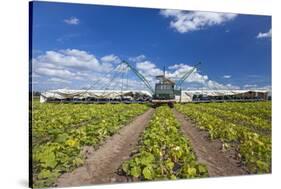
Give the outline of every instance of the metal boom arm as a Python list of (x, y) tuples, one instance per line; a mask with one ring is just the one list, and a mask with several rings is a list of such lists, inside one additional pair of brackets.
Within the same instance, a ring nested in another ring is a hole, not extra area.
[(192, 74), (197, 67), (197, 66), (201, 64), (201, 62), (197, 63), (199, 64), (194, 65), (192, 69), (184, 74), (180, 79), (180, 80), (177, 81), (176, 84), (177, 87), (181, 87), (181, 86), (186, 79)]
[(140, 73), (132, 66), (127, 62), (123, 60), (122, 63), (125, 63), (137, 76), (145, 85), (150, 91), (150, 93), (151, 91), (153, 95), (154, 93), (154, 91), (149, 82), (144, 76)]

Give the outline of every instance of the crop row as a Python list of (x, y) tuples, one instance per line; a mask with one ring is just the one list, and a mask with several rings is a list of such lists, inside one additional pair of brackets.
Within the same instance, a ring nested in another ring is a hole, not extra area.
[(229, 111), (233, 112), (242, 113), (247, 116), (253, 117), (254, 116), (268, 121), (271, 122), (271, 113), (272, 111), (271, 106), (271, 102), (247, 102), (243, 103), (239, 102), (232, 102), (228, 103), (214, 103), (204, 104), (205, 107), (210, 107), (220, 109), (224, 111)]
[[(97, 123), (101, 120), (108, 119), (108, 116), (114, 116), (121, 120), (124, 119), (126, 120), (126, 116), (130, 116), (131, 111), (128, 111), (128, 105), (122, 104), (114, 106), (109, 104), (99, 105), (68, 104), (41, 104), (37, 101), (33, 102), (32, 117), (32, 131), (33, 145), (39, 144), (54, 140), (57, 136), (59, 134), (63, 132), (68, 132), (68, 130), (75, 128), (88, 123)], [(134, 106), (139, 107), (138, 105), (132, 105), (131, 108), (134, 109)], [(125, 112), (123, 114), (119, 112)]]
[[(84, 163), (84, 156), (82, 152), (84, 146), (91, 146), (95, 147), (101, 143), (105, 138), (112, 135), (128, 122), (136, 116), (142, 113), (148, 109), (148, 106), (136, 104), (134, 105), (126, 105), (122, 104), (118, 105), (100, 105), (96, 106), (84, 105), (95, 114), (96, 118), (89, 122), (87, 122), (76, 128), (71, 128), (66, 130), (67, 126), (66, 125), (62, 127), (60, 122), (55, 120), (60, 120), (59, 115), (60, 109), (55, 108), (59, 105), (52, 104), (48, 104), (48, 106), (42, 105), (45, 108), (39, 107), (39, 108), (42, 114), (47, 114), (51, 111), (55, 112), (53, 116), (48, 119), (54, 119), (47, 124), (43, 124), (45, 120), (40, 122), (39, 119), (40, 126), (36, 122), (32, 123), (37, 127), (43, 127), (41, 132), (46, 131), (46, 135), (50, 135), (51, 132), (52, 139), (42, 144), (34, 145), (32, 149), (33, 151), (33, 175), (34, 187), (42, 187), (51, 186), (62, 173), (70, 171)], [(72, 104), (72, 109), (80, 115), (79, 111), (84, 111), (83, 107), (79, 108)], [(77, 123), (83, 121), (83, 119), (76, 116), (72, 121)], [(44, 115), (41, 119), (45, 119)], [(78, 112), (76, 108), (80, 109)], [(64, 109), (67, 113), (68, 110)], [(40, 115), (40, 112), (36, 113)], [(70, 104), (69, 107), (71, 109)]]
[[(238, 150), (242, 158), (242, 162), (247, 166), (248, 170), (252, 173), (267, 173), (271, 171), (271, 138), (266, 136), (259, 135), (243, 125), (234, 123), (229, 120), (222, 119), (218, 115), (210, 114), (206, 111), (201, 111), (193, 106), (187, 105), (176, 105), (176, 109), (182, 113), (195, 122), (196, 126), (200, 128), (208, 131), (211, 139), (220, 139), (224, 144), (224, 146), (228, 146), (231, 142), (238, 145)], [(243, 106), (242, 104), (239, 106)], [(200, 106), (201, 104), (197, 105)]]
[(124, 162), (121, 167), (124, 174), (138, 180), (150, 180), (173, 179), (181, 178), (204, 177), (208, 175), (206, 166), (197, 162), (196, 157), (189, 143), (180, 130), (180, 125), (176, 120), (170, 108), (163, 106), (156, 109), (155, 113), (139, 142), (139, 147), (137, 153), (134, 153), (131, 159)]
[(270, 135), (271, 133), (271, 123), (268, 121), (260, 118), (256, 116), (248, 116), (243, 114), (243, 112), (234, 112), (230, 110), (226, 109), (224, 110), (214, 107), (209, 106), (205, 104), (201, 104), (199, 105), (195, 104), (191, 104), (190, 103), (189, 108), (193, 108), (200, 112), (204, 112), (215, 116), (226, 121), (239, 125), (242, 125), (246, 127), (251, 129), (251, 130), (263, 135)]

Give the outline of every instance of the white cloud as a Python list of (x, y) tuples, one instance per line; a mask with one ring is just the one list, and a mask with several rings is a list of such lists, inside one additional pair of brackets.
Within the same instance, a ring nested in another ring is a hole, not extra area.
[(270, 85), (263, 86), (259, 86), (256, 84), (245, 84), (244, 86), (243, 84), (243, 89), (249, 90), (253, 89), (251, 90), (264, 90), (271, 91), (272, 90), (272, 86)]
[(120, 64), (114, 69), (118, 72), (122, 72), (125, 73), (129, 71), (131, 69), (125, 64)]
[(184, 33), (203, 29), (210, 26), (219, 25), (231, 20), (233, 20), (237, 15), (238, 14), (226, 13), (205, 12), (194, 11), (188, 12), (190, 11), (174, 10), (161, 10), (159, 13), (165, 17), (173, 19), (170, 22), (170, 27), (175, 29), (180, 33)]
[(248, 89), (253, 88), (257, 88), (257, 85), (255, 84), (245, 84), (243, 87), (243, 88)]
[[(168, 69), (173, 70), (175, 71), (171, 72), (168, 72), (167, 74), (168, 76), (177, 80), (181, 78), (184, 74), (192, 70), (193, 68), (194, 67), (184, 64), (174, 64), (176, 65), (169, 66)], [(204, 83), (208, 80), (208, 76), (206, 75), (202, 75), (199, 73), (198, 73), (197, 69), (195, 69), (186, 80), (186, 82), (195, 82), (203, 84)]]
[(129, 61), (136, 62), (141, 62), (145, 60), (146, 60), (146, 56), (142, 54), (143, 55), (140, 55), (135, 57), (131, 57), (130, 56)]
[(181, 64), (177, 64), (170, 66), (167, 68), (173, 70), (182, 68), (186, 66), (187, 66), (189, 67), (185, 67), (187, 68), (192, 68), (188, 66), (188, 65)]
[(64, 22), (70, 25), (77, 25), (81, 22), (80, 21), (78, 18), (74, 17), (71, 17), (67, 19), (64, 19)]
[(271, 85), (267, 85), (259, 88), (259, 89), (263, 90), (272, 91), (272, 86)]
[(73, 78), (77, 75), (76, 74), (67, 70), (52, 69), (41, 67), (39, 67), (36, 71), (36, 73), (41, 75), (53, 77), (57, 77), (67, 79)]
[(223, 78), (228, 79), (232, 77), (231, 75), (224, 75)]
[(206, 83), (206, 86), (210, 89), (216, 89), (214, 90), (219, 89), (228, 89), (228, 87), (224, 85), (212, 80), (208, 80)]
[(156, 67), (156, 65), (149, 61), (145, 61), (141, 62), (137, 62), (136, 64), (136, 68), (140, 71), (146, 76), (155, 77), (155, 76), (163, 74), (163, 71), (160, 69)]
[[(80, 89), (84, 86), (91, 86), (91, 89), (103, 89), (109, 86), (109, 89), (120, 89), (123, 80), (123, 85), (127, 87), (127, 78), (125, 81), (124, 78), (125, 76), (120, 73), (121, 72), (127, 73), (128, 67), (123, 65), (116, 67), (115, 61), (116, 63), (119, 60), (118, 56), (112, 54), (108, 55), (98, 58), (93, 54), (88, 52), (76, 49), (64, 49), (60, 50), (52, 51), (47, 51), (43, 53), (32, 59), (33, 67), (33, 76), (35, 73), (38, 78), (38, 85), (41, 90), (49, 89), (64, 88)], [(128, 77), (128, 84), (131, 89), (146, 89), (143, 83), (136, 77), (133, 79)], [(110, 80), (115, 77), (113, 81)]]
[[(199, 73), (197, 69), (195, 69), (185, 81), (186, 84), (187, 82), (190, 86), (194, 84), (198, 84), (195, 86), (200, 87), (201, 84), (201, 88), (210, 89), (223, 89), (227, 90), (234, 89), (241, 89), (239, 88), (241, 87), (230, 84), (222, 84), (216, 81), (210, 80), (208, 76), (203, 74)], [(178, 80), (179, 79), (186, 73), (192, 70), (193, 68), (194, 67), (184, 64), (176, 64), (171, 66), (170, 66), (167, 68), (171, 71), (172, 70), (173, 72), (168, 72), (168, 76)], [(228, 78), (232, 77), (230, 75), (226, 75), (227, 79)]]
[(66, 80), (59, 78), (53, 77), (55, 78), (51, 78), (47, 81), (51, 82), (58, 83), (71, 83), (71, 81)]
[[(209, 80), (207, 75), (202, 75), (204, 74), (199, 73), (197, 69), (195, 69), (184, 82), (185, 83), (190, 85), (195, 84), (200, 85), (204, 88), (213, 89), (239, 89), (240, 87), (229, 84), (225, 85), (212, 80)], [(136, 68), (151, 82), (152, 86), (153, 87), (156, 81), (155, 76), (163, 74), (163, 71), (156, 66), (156, 65), (149, 61), (146, 61), (142, 62), (136, 63)], [(168, 70), (166, 70), (166, 76), (176, 81), (180, 79), (184, 74), (192, 70), (193, 68), (194, 67), (184, 64), (175, 64), (168, 67)]]
[[(202, 75), (204, 74), (199, 73), (197, 69), (195, 69), (184, 82), (184, 83), (188, 83), (189, 85), (194, 84), (198, 84), (205, 88), (214, 89), (236, 89), (240, 88), (238, 86), (234, 86), (230, 84), (225, 85), (212, 80), (209, 80), (207, 75)], [(136, 63), (136, 67), (151, 83), (153, 88), (155, 81), (156, 83), (155, 76), (163, 74), (163, 71), (160, 69), (153, 63), (149, 61), (146, 61), (142, 62)], [(184, 74), (192, 70), (193, 68), (194, 67), (184, 64), (175, 64), (168, 67), (168, 70), (166, 70), (166, 76), (176, 81), (180, 79)]]
[(100, 72), (108, 71), (108, 70), (112, 69), (112, 65), (107, 63), (100, 63), (98, 59), (93, 55), (85, 51), (74, 49), (64, 49), (66, 50), (52, 51), (48, 51), (44, 54), (37, 57), (33, 60), (39, 67), (44, 67), (56, 69), (69, 68), (73, 68), (79, 70), (90, 70)]
[[(85, 88), (98, 89), (102, 90), (106, 89), (113, 90), (121, 90), (122, 85), (123, 86), (123, 90), (147, 90), (147, 89), (143, 83), (137, 78), (136, 77), (132, 78), (124, 78), (120, 73), (119, 76), (114, 78), (114, 80), (111, 79), (115, 76), (113, 75), (117, 76), (116, 74), (110, 75), (111, 74), (104, 75), (100, 74), (94, 74), (96, 75), (91, 75), (90, 80), (91, 81), (93, 81), (89, 84), (85, 84), (84, 82), (83, 87)], [(121, 65), (118, 65), (119, 69)], [(123, 65), (124, 67), (126, 66), (124, 65)]]
[(241, 89), (239, 88), (241, 87), (230, 84), (227, 84), (226, 87), (229, 89), (235, 90), (236, 89)]
[(156, 68), (156, 65), (149, 61), (145, 61), (143, 62), (138, 62), (136, 65), (137, 69), (144, 70), (150, 70)]
[(120, 63), (121, 61), (119, 57), (114, 55), (115, 54), (110, 54), (112, 55), (107, 55), (101, 58), (102, 63), (103, 62), (112, 63)]
[(65, 87), (65, 84), (70, 84), (71, 82), (71, 87), (75, 88), (79, 88), (83, 84), (92, 83), (93, 81), (91, 77), (108, 73), (114, 69), (114, 64), (107, 62), (103, 62), (96, 57), (95, 55), (88, 52), (76, 49), (61, 49), (63, 50), (52, 51), (48, 51), (32, 59), (33, 67), (33, 73), (41, 80), (38, 80), (42, 85), (48, 88), (52, 87), (52, 84), (56, 84), (57, 87)]
[(83, 61), (92, 61), (97, 62), (97, 60), (94, 55), (90, 54), (87, 52), (82, 50), (72, 49), (68, 49), (64, 50), (60, 50), (59, 52), (65, 55), (73, 57)]
[[(145, 89), (144, 85), (130, 70), (128, 73), (128, 67), (123, 64), (116, 67), (115, 61), (119, 59), (116, 55), (112, 54), (104, 56), (101, 58), (97, 58), (94, 54), (84, 51), (76, 49), (62, 49), (64, 50), (48, 51), (32, 59), (33, 65), (33, 72), (38, 78), (38, 82), (43, 85), (46, 84), (48, 88), (61, 87), (80, 88), (87, 85), (93, 86), (93, 89), (104, 89), (110, 85), (109, 89), (119, 89), (122, 84), (122, 79), (127, 78), (125, 74), (129, 73), (130, 77), (128, 79), (130, 89)], [(213, 89), (226, 89), (236, 87), (229, 84), (225, 85), (219, 83), (208, 79), (208, 75), (200, 74), (196, 68), (193, 73), (183, 82), (189, 86), (195, 85)], [(135, 63), (136, 69), (145, 76), (148, 81), (150, 81), (152, 87), (154, 87), (156, 80), (155, 76), (163, 74), (163, 70), (157, 67), (157, 65), (150, 61), (143, 55), (135, 60), (142, 60), (144, 57), (146, 60)], [(166, 71), (167, 76), (176, 81), (180, 79), (186, 72), (190, 71), (194, 67), (184, 64), (175, 64), (168, 67)], [(126, 85), (127, 81), (123, 80), (123, 85)], [(113, 81), (112, 78), (116, 78)], [(54, 86), (51, 84), (57, 84)]]
[(205, 87), (209, 88), (207, 89), (216, 90), (235, 90), (240, 89), (240, 87), (235, 85), (229, 84), (222, 84), (216, 81), (210, 80), (209, 80), (205, 83)]
[(259, 39), (264, 38), (271, 38), (272, 34), (272, 30), (270, 29), (269, 31), (264, 33), (260, 32), (256, 37)]

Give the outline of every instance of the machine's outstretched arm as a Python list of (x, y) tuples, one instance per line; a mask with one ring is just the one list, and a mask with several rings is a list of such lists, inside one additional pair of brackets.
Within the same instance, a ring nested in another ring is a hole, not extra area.
[(192, 69), (184, 74), (176, 83), (176, 86), (180, 88), (183, 83), (195, 70), (198, 66), (199, 65), (202, 63), (200, 61), (198, 64), (194, 65)]
[(126, 61), (123, 60), (122, 63), (126, 64), (137, 76), (145, 85), (150, 91), (153, 95), (154, 94), (154, 90), (151, 86), (148, 80), (140, 73), (132, 66)]

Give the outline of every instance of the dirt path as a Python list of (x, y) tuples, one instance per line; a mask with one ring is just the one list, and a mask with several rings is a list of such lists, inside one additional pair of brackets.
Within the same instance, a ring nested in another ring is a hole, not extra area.
[(208, 169), (209, 175), (213, 177), (216, 176), (226, 176), (243, 175), (247, 173), (243, 167), (241, 167), (239, 161), (234, 159), (234, 154), (232, 151), (222, 152), (221, 149), (221, 141), (217, 140), (210, 141), (208, 138), (208, 134), (206, 131), (202, 131), (192, 125), (190, 121), (186, 119), (184, 115), (178, 112), (174, 108), (174, 114), (178, 121), (180, 122), (182, 131), (189, 139), (197, 157), (199, 162), (205, 164)]
[(82, 167), (76, 169), (72, 172), (63, 174), (57, 181), (56, 186), (60, 187), (85, 185), (107, 183), (127, 181), (126, 177), (119, 176), (116, 171), (119, 167), (123, 161), (129, 158), (130, 154), (136, 147), (139, 137), (139, 136), (148, 124), (149, 121), (153, 113), (154, 109), (149, 109), (148, 111), (134, 119), (131, 123), (124, 127), (116, 134), (109, 138), (95, 151), (94, 151), (92, 147), (86, 147), (85, 151), (87, 154), (87, 159), (85, 163)]

